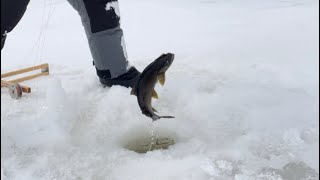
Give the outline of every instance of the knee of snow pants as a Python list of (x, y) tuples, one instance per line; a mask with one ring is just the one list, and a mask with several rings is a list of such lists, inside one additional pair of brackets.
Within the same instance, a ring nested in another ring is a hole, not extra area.
[(7, 34), (8, 33), (12, 31), (21, 19), (23, 16), (27, 8), (28, 3), (29, 5), (29, 0), (1, 0), (1, 49), (3, 48)]
[[(110, 76), (113, 78), (121, 75), (127, 72), (127, 68), (128, 64), (124, 40), (123, 37), (123, 32), (120, 26), (120, 16), (118, 4), (117, 0), (68, 0), (69, 2), (79, 14), (81, 18), (82, 23), (86, 33), (91, 53), (93, 58), (94, 64), (100, 77), (106, 76)], [(109, 74), (110, 75), (104, 74), (104, 72)]]

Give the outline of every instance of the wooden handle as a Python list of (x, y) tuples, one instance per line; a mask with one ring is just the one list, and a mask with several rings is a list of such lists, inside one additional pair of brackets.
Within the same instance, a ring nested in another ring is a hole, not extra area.
[(7, 87), (7, 82), (2, 80), (1, 81), (1, 87)]
[[(27, 93), (31, 93), (31, 88), (27, 86), (20, 85), (22, 92)], [(1, 87), (7, 87), (11, 85), (12, 84), (14, 83), (6, 81), (1, 80)]]
[(36, 74), (32, 75), (31, 75), (24, 77), (8, 81), (9, 82), (14, 83), (18, 83), (28, 80), (33, 79), (37, 77), (42, 76), (49, 75), (49, 73), (47, 72), (43, 72), (41, 73)]
[(31, 93), (31, 88), (27, 86), (20, 85), (20, 86), (22, 90), (22, 92), (27, 93)]
[(36, 66), (31, 67), (18, 70), (10, 72), (3, 74), (1, 74), (1, 78), (3, 78), (16, 75), (32, 71), (40, 69), (44, 69), (46, 70), (42, 72), (45, 73), (49, 73), (48, 71), (49, 67), (48, 63), (44, 63), (46, 64), (43, 64)]

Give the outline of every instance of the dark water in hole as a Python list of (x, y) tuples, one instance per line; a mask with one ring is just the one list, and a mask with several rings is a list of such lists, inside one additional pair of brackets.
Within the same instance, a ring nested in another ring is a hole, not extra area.
[(163, 137), (153, 137), (155, 138), (149, 137), (140, 137), (135, 139), (134, 139), (127, 143), (124, 147), (125, 148), (132, 151), (139, 153), (148, 153), (146, 152), (162, 149), (167, 149), (171, 146), (175, 144), (175, 140), (171, 138)]

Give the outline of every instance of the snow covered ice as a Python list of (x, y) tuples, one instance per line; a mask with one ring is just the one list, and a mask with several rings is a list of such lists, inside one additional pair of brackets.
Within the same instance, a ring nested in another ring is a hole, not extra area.
[(23, 83), (32, 87), (32, 93), (23, 95), (21, 100), (11, 100), (6, 88), (1, 88), (1, 180), (46, 180), (50, 179), (69, 180), (74, 179), (95, 180), (286, 180), (319, 179), (319, 67), (319, 23), (319, 2), (315, 0), (238, 0), (120, 0), (121, 18), (130, 64), (135, 65), (140, 71), (163, 52), (172, 52), (176, 54), (175, 61), (167, 73), (167, 81), (164, 87), (156, 86), (160, 99), (152, 103), (161, 114), (173, 114), (176, 119), (162, 119), (154, 124), (154, 135), (173, 138), (177, 142), (166, 150), (159, 150), (141, 154), (125, 149), (124, 145), (138, 137), (150, 135), (151, 121), (141, 113), (135, 97), (130, 95), (130, 89), (120, 87), (102, 88), (96, 76), (84, 31), (76, 11), (64, 0), (32, 0), (25, 15), (14, 31), (8, 35), (6, 45), (1, 53), (1, 73), (46, 62), (50, 64), (50, 76), (42, 77)]

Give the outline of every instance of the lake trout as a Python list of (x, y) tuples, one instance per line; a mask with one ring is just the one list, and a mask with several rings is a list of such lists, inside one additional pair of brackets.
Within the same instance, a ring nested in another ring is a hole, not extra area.
[(161, 118), (175, 118), (172, 116), (160, 116), (156, 114), (155, 115), (156, 110), (153, 108), (151, 104), (152, 98), (154, 98), (158, 99), (158, 96), (154, 88), (157, 82), (158, 82), (162, 85), (164, 85), (165, 81), (165, 73), (169, 68), (171, 65), (174, 59), (174, 54), (170, 53), (167, 53), (162, 55), (158, 58), (152, 63), (144, 69), (144, 70), (141, 74), (136, 86), (132, 89), (131, 94), (137, 96), (138, 103), (141, 110), (143, 114), (149, 117), (154, 121), (155, 121)]

